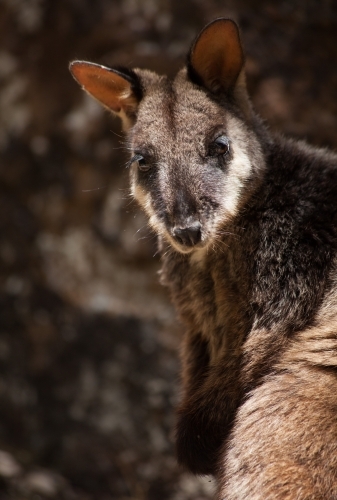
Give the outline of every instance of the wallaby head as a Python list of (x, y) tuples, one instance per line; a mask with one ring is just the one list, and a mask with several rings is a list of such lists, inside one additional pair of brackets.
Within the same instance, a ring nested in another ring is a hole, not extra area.
[(263, 157), (260, 144), (253, 126), (254, 118), (246, 91), (244, 73), (244, 57), (237, 26), (232, 20), (218, 19), (205, 27), (193, 43), (188, 55), (186, 67), (181, 70), (173, 81), (146, 70), (118, 68), (114, 69), (83, 61), (74, 61), (70, 66), (71, 73), (85, 90), (115, 114), (121, 118), (132, 155), (130, 162), (131, 188), (134, 196), (145, 210), (155, 231), (181, 253), (188, 253), (201, 248), (205, 248), (216, 240), (254, 191), (264, 166)]

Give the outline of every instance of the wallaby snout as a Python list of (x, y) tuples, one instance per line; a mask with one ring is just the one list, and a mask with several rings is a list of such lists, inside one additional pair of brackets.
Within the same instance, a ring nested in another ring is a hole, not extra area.
[(201, 240), (201, 226), (200, 222), (196, 222), (186, 227), (173, 227), (173, 235), (177, 242), (188, 247), (192, 247), (198, 244)]

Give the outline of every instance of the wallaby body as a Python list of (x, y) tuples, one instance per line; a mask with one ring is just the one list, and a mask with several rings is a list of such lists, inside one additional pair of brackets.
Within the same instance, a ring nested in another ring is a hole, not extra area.
[(271, 135), (253, 111), (245, 90), (242, 49), (236, 25), (230, 20), (219, 19), (206, 27), (192, 45), (187, 64), (174, 81), (145, 70), (111, 69), (78, 60), (71, 65), (71, 71), (84, 89), (122, 118), (133, 154), (130, 163), (132, 192), (148, 215), (151, 225), (158, 234), (162, 258), (162, 282), (167, 285), (185, 329), (182, 357), (182, 398), (178, 413), (176, 440), (178, 461), (194, 473), (216, 475), (219, 485), (217, 498), (222, 500), (313, 499), (337, 500), (337, 156), (304, 144)]

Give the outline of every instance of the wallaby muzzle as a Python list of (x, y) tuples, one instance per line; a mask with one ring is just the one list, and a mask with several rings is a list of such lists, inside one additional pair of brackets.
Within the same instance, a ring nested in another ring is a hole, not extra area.
[(173, 228), (173, 235), (177, 242), (188, 247), (193, 247), (201, 241), (201, 226), (200, 222), (196, 222), (186, 227), (177, 227), (177, 226)]

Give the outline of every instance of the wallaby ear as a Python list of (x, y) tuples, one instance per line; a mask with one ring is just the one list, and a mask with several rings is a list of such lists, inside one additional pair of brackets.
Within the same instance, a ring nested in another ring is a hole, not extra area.
[(113, 69), (104, 66), (89, 62), (81, 61), (75, 61), (69, 64), (70, 72), (83, 89), (97, 100), (104, 106), (121, 118), (123, 125), (123, 129), (126, 130), (132, 125), (136, 115), (139, 103), (142, 97), (142, 88), (140, 80), (138, 76), (134, 71), (124, 68)]
[(204, 28), (196, 39), (191, 48), (188, 58), (188, 72), (190, 79), (213, 93), (228, 93), (233, 90), (243, 67), (244, 63), (244, 56), (239, 34), (238, 28), (234, 21), (222, 18), (214, 21), (209, 24)]

